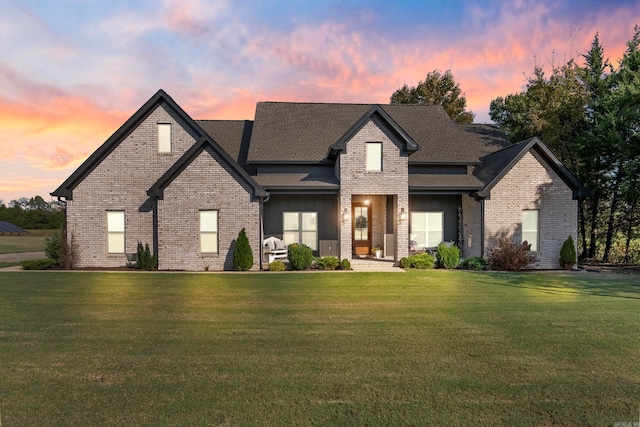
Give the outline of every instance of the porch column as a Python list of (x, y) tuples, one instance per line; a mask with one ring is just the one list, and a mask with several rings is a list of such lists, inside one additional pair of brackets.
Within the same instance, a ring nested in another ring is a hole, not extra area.
[[(352, 259), (352, 222), (353, 220), (351, 210), (351, 193), (341, 190), (339, 197), (339, 216), (338, 220), (339, 228), (339, 246), (340, 250), (339, 255), (340, 259)], [(348, 215), (348, 219), (344, 218), (345, 209)]]
[[(398, 194), (396, 200), (395, 212), (396, 218), (396, 260), (398, 261), (403, 257), (407, 257), (409, 254), (409, 217), (410, 217), (408, 192), (403, 192)], [(403, 208), (406, 214), (406, 219), (401, 219), (401, 212)]]

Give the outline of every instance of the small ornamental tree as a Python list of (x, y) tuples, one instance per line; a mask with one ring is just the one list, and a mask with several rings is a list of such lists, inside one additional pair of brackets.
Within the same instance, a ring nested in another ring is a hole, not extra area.
[(157, 254), (152, 255), (148, 243), (146, 243), (143, 247), (142, 243), (138, 242), (137, 249), (137, 265), (139, 269), (150, 271), (156, 269), (157, 263)]
[(559, 262), (561, 267), (566, 270), (571, 270), (577, 262), (577, 256), (573, 240), (570, 235), (564, 242), (561, 248), (560, 253)]
[(244, 228), (243, 227), (238, 236), (234, 250), (234, 254), (233, 261), (234, 269), (238, 271), (247, 271), (251, 269), (254, 263), (252, 251)]

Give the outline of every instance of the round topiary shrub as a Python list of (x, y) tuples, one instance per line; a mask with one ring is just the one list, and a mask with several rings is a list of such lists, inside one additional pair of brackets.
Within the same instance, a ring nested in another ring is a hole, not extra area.
[(313, 257), (312, 250), (307, 246), (303, 244), (293, 243), (288, 246), (288, 258), (290, 263), (293, 270), (304, 270), (309, 269), (313, 261)]
[(251, 269), (253, 265), (253, 254), (244, 228), (243, 227), (238, 236), (234, 250), (233, 261), (234, 269), (238, 271), (247, 271)]
[(340, 264), (340, 270), (351, 270), (351, 264), (349, 260), (345, 258), (345, 259), (342, 260)]
[(285, 265), (282, 261), (278, 260), (275, 260), (269, 264), (268, 269), (270, 271), (284, 271), (286, 270), (286, 266)]
[(408, 257), (402, 257), (400, 260), (400, 266), (405, 269), (407, 269), (411, 267), (411, 265), (410, 261)]
[(455, 268), (459, 264), (460, 258), (460, 251), (457, 246), (453, 245), (449, 246), (443, 242), (439, 244), (436, 250), (436, 257), (438, 266), (447, 269), (451, 269)]
[(577, 262), (577, 256), (573, 240), (570, 235), (564, 242), (561, 248), (560, 253), (559, 262), (561, 267), (566, 270), (571, 270)]

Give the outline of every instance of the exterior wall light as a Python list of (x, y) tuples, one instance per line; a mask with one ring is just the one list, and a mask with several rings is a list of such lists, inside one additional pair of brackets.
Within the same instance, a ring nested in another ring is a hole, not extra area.
[(401, 208), (400, 215), (400, 220), (403, 221), (407, 219), (407, 214), (404, 208)]
[(342, 216), (342, 222), (346, 222), (349, 221), (350, 217), (350, 215), (346, 207), (343, 211)]

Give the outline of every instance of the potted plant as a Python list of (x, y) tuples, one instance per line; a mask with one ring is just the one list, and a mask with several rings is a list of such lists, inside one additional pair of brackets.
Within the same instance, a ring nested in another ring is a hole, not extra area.
[(377, 245), (372, 248), (371, 252), (375, 257), (376, 258), (382, 258), (382, 248), (378, 245)]

